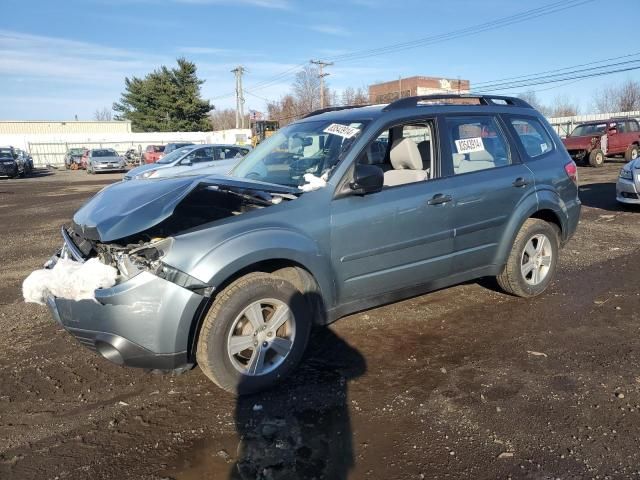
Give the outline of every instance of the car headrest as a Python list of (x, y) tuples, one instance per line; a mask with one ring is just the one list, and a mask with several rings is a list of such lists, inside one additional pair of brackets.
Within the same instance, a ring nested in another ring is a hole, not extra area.
[(397, 170), (407, 169), (412, 170), (422, 170), (422, 158), (418, 148), (414, 141), (408, 138), (404, 138), (394, 141), (390, 153), (390, 158), (393, 168)]

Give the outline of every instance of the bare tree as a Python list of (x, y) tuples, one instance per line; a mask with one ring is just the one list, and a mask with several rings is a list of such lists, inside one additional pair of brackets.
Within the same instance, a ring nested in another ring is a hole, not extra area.
[[(209, 119), (211, 124), (212, 130), (216, 131), (219, 130), (235, 129), (235, 113), (236, 113), (235, 109), (225, 109), (219, 110), (215, 109), (209, 114)], [(250, 125), (249, 115), (246, 113), (244, 125)]]
[(640, 110), (640, 82), (629, 79), (618, 86), (611, 86), (596, 92), (594, 96), (594, 105), (597, 111), (601, 113), (616, 112), (623, 112)]
[(363, 105), (368, 103), (368, 95), (363, 87), (359, 87), (357, 90), (352, 87), (348, 87), (342, 92), (341, 101), (342, 105)]
[(571, 101), (568, 97), (564, 96), (558, 96), (553, 100), (553, 105), (547, 115), (551, 117), (575, 116), (579, 114), (579, 109), (578, 105)]
[(281, 127), (298, 119), (308, 112), (301, 109), (299, 104), (294, 96), (289, 94), (282, 97), (279, 101), (268, 104), (267, 108), (269, 119), (279, 121)]
[(618, 111), (624, 112), (640, 110), (640, 83), (630, 79), (626, 81), (619, 87), (618, 92), (617, 103)]
[(529, 103), (533, 107), (544, 115), (550, 115), (550, 109), (541, 102), (537, 96), (536, 92), (533, 90), (529, 90), (518, 95), (518, 99), (519, 98)]
[(96, 109), (94, 113), (94, 120), (97, 121), (112, 121), (113, 117), (112, 111), (111, 109), (107, 107), (103, 107), (102, 109)]
[(293, 93), (296, 101), (302, 108), (308, 112), (310, 112), (320, 107), (320, 91), (321, 85), (318, 68), (309, 65), (296, 74), (292, 87)]

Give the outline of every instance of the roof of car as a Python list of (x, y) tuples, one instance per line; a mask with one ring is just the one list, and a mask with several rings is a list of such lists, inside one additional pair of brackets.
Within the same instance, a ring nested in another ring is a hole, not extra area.
[(347, 106), (331, 107), (314, 111), (305, 116), (301, 121), (307, 121), (322, 120), (326, 121), (337, 120), (343, 121), (356, 120), (373, 120), (388, 112), (404, 111), (427, 108), (431, 110), (445, 110), (453, 109), (462, 110), (513, 108), (534, 110), (526, 101), (515, 97), (465, 94), (444, 94), (442, 95), (432, 95), (405, 97), (388, 104), (382, 104), (358, 106)]

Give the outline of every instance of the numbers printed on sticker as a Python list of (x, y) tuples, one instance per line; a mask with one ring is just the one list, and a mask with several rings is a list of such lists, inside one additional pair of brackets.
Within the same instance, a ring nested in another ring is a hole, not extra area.
[(455, 144), (457, 149), (457, 153), (464, 154), (468, 153), (484, 151), (485, 150), (482, 139), (481, 137), (473, 137), (459, 140), (455, 140)]
[(357, 128), (355, 128), (350, 126), (333, 123), (323, 130), (325, 134), (326, 133), (333, 134), (345, 138), (352, 138), (361, 131)]

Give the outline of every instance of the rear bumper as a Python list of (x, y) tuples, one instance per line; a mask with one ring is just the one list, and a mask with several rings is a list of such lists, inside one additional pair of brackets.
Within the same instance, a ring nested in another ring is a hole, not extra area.
[(204, 297), (144, 271), (131, 279), (108, 289), (100, 289), (95, 292), (96, 300), (75, 301), (67, 299), (50, 297), (47, 302), (53, 318), (82, 344), (114, 363), (136, 367), (160, 369), (175, 369), (189, 365), (189, 349), (192, 324)]
[(127, 168), (124, 166), (106, 166), (98, 164), (93, 164), (91, 168), (96, 172), (121, 172), (125, 170)]

